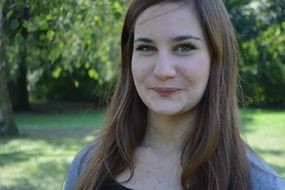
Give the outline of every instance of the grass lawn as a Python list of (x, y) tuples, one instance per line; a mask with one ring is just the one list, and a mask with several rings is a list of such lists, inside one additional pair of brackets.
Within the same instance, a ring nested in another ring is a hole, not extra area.
[[(74, 156), (82, 147), (90, 142), (94, 137), (97, 130), (103, 125), (104, 116), (103, 112), (88, 111), (76, 113), (28, 114), (16, 114), (16, 122), (22, 134), (15, 138), (5, 138), (0, 139), (0, 190), (58, 190), (62, 188), (63, 183), (67, 169)], [(285, 178), (285, 111), (259, 110), (254, 110), (244, 110), (242, 113), (242, 118), (245, 130), (245, 138), (255, 151)]]
[(270, 164), (273, 168), (277, 170), (280, 175), (285, 179), (285, 110), (274, 110), (276, 111), (268, 110), (247, 110), (242, 112), (242, 120), (244, 125), (245, 131), (245, 139), (248, 143), (258, 155)]

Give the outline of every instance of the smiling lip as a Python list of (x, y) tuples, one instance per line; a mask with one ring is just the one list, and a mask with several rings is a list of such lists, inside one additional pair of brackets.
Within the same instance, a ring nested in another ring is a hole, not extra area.
[(152, 88), (155, 92), (161, 96), (166, 97), (174, 94), (180, 91), (182, 89), (176, 88), (168, 88), (158, 87), (154, 87), (156, 88)]

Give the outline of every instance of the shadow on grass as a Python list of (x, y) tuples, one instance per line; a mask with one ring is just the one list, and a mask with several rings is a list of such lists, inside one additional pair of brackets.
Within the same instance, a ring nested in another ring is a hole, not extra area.
[[(244, 131), (244, 132), (248, 133), (255, 132), (257, 129), (255, 126), (261, 127), (262, 120), (263, 122), (264, 120), (267, 125), (275, 122), (277, 123), (274, 123), (282, 127), (283, 127), (284, 122), (281, 121), (285, 121), (284, 120), (285, 114), (284, 116), (285, 111), (284, 108), (280, 109), (264, 109), (256, 108), (253, 108), (249, 109), (242, 109), (240, 113), (240, 116), (242, 123)], [(273, 121), (271, 123), (267, 121), (271, 119), (273, 119)]]
[(26, 190), (55, 189), (59, 190), (62, 189), (66, 171), (67, 167), (68, 169), (68, 164), (63, 160), (59, 161), (52, 159), (51, 160), (33, 163), (34, 167), (27, 172), (26, 173), (26, 174), (15, 179), (13, 182), (6, 185), (0, 185), (0, 189), (3, 190)]
[(29, 159), (33, 156), (24, 152), (18, 151), (12, 151), (9, 153), (0, 153), (0, 158), (1, 156), (0, 163), (0, 167), (3, 166), (10, 164), (15, 163), (21, 162), (29, 160)]
[[(61, 190), (67, 170), (72, 159), (78, 151), (95, 139), (96, 130), (100, 129), (104, 120), (104, 110), (75, 111), (79, 108), (73, 105), (71, 108), (76, 108), (76, 110), (65, 113), (65, 110), (58, 112), (45, 112), (21, 113), (14, 115), (21, 134), (16, 137), (10, 137), (0, 139), (0, 190)], [(44, 105), (44, 108), (49, 107)]]
[(254, 131), (256, 130), (250, 127), (253, 122), (254, 122), (253, 117), (248, 114), (242, 114), (241, 119), (243, 130), (243, 132), (248, 133), (256, 132)]
[[(84, 129), (79, 128), (61, 129), (62, 128), (54, 129), (44, 128), (40, 129), (22, 129), (19, 136), (13, 138), (7, 137), (3, 139), (0, 139), (0, 143), (2, 147), (8, 144), (13, 140), (19, 140), (19, 141), (23, 140), (38, 141), (45, 142), (55, 147), (56, 148), (66, 149), (67, 150), (76, 148), (81, 147), (87, 144), (92, 140), (90, 139), (95, 139), (98, 134), (98, 129), (94, 130), (94, 128), (82, 128)], [(87, 140), (87, 137), (89, 137), (89, 140)]]
[[(257, 155), (263, 155), (265, 159), (268, 156), (275, 156), (280, 158), (284, 158), (285, 156), (285, 150), (279, 150), (263, 149), (255, 147), (253, 149)], [(269, 162), (271, 163), (268, 163), (271, 167), (277, 171), (277, 173), (284, 177), (285, 177), (285, 166), (281, 166), (275, 163)]]
[[(90, 138), (95, 138), (94, 128), (80, 128), (60, 129), (62, 128), (54, 129), (42, 128), (40, 129), (26, 129), (18, 136), (14, 138), (10, 138), (0, 139), (1, 148), (0, 149), (0, 167), (3, 173), (7, 172), (7, 174), (2, 177), (9, 180), (6, 184), (0, 183), (0, 190), (48, 190), (61, 189), (64, 181), (65, 176), (71, 160), (76, 153), (91, 141)], [(0, 181), (4, 180), (0, 176)], [(16, 173), (14, 175), (8, 173)]]
[(269, 155), (280, 156), (285, 156), (285, 150), (277, 150), (263, 149), (254, 147), (253, 149), (254, 149), (257, 154)]
[(8, 186), (4, 186), (0, 184), (0, 190), (19, 190), (17, 189), (26, 190), (38, 190), (38, 187), (34, 185), (31, 184), (28, 179), (24, 178), (21, 178), (17, 180), (17, 184), (12, 184)]

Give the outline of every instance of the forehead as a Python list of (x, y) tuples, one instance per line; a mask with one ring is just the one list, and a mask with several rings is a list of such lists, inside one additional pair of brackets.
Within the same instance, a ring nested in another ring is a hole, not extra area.
[(195, 8), (194, 3), (187, 4), (183, 3), (164, 3), (155, 5), (148, 8), (144, 11), (142, 13), (138, 18), (135, 24), (135, 36), (140, 35), (145, 35), (158, 33), (161, 35), (166, 34), (170, 34), (174, 35), (180, 33), (186, 34), (189, 33), (202, 37), (202, 28), (199, 20), (197, 11)]

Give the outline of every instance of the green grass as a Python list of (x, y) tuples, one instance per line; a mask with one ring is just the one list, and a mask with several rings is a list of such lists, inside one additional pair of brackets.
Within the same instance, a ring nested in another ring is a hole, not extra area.
[[(21, 131), (21, 135), (15, 138), (10, 138), (0, 139), (0, 190), (57, 190), (61, 189), (67, 169), (74, 156), (80, 149), (94, 139), (95, 133), (102, 125), (104, 118), (104, 112), (94, 112), (38, 114), (16, 114), (16, 122)], [(242, 112), (242, 119), (245, 129), (245, 134), (247, 142), (252, 146), (255, 151), (285, 178), (285, 110), (281, 111), (267, 110), (256, 110), (246, 110)]]
[(273, 168), (277, 170), (281, 176), (285, 178), (285, 111), (277, 110), (278, 111), (266, 110), (247, 110), (242, 113), (242, 120), (244, 124), (245, 132), (245, 139), (258, 155), (270, 164)]
[(16, 122), (21, 132), (21, 136), (14, 138), (10, 138), (0, 139), (0, 190), (58, 190), (62, 187), (66, 172), (71, 161), (78, 151), (93, 139), (96, 132), (102, 125), (104, 117), (103, 112), (79, 112), (81, 113), (55, 114), (22, 114), (16, 115)]

